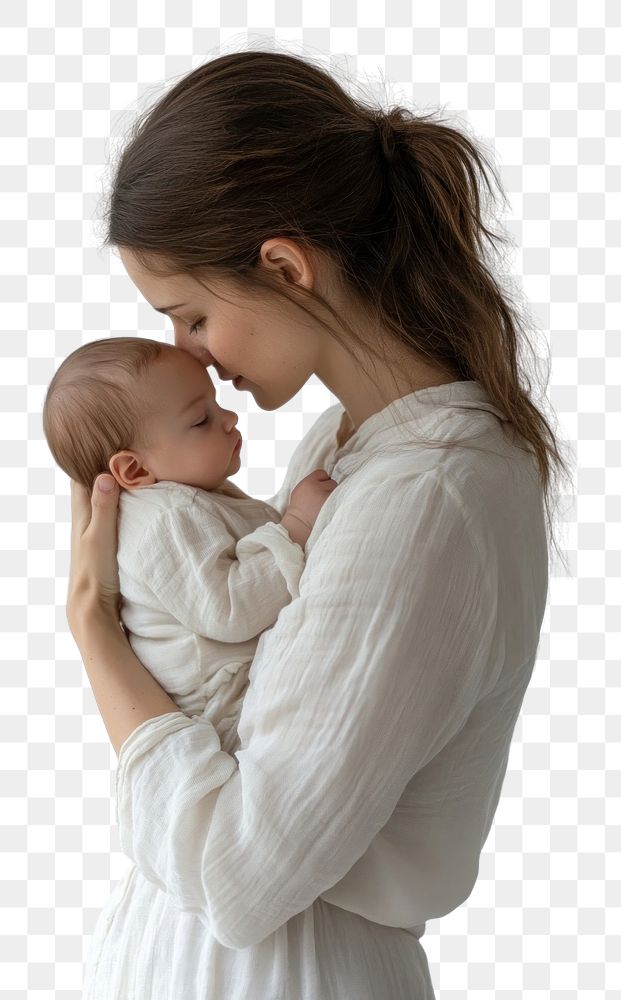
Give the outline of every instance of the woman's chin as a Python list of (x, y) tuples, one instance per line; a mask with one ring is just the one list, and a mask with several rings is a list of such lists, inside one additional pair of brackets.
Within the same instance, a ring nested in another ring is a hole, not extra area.
[(283, 406), (288, 400), (287, 398), (283, 399), (278, 398), (276, 399), (272, 398), (266, 393), (262, 393), (260, 388), (255, 388), (250, 391), (258, 407), (265, 411), (271, 412), (276, 410)]
[(297, 393), (303, 387), (301, 386), (292, 393), (282, 392), (278, 393), (278, 388), (263, 388), (258, 384), (252, 383), (248, 380), (244, 378), (242, 386), (238, 391), (243, 392), (249, 392), (253, 397), (255, 402), (260, 409), (270, 412), (277, 410), (288, 403)]

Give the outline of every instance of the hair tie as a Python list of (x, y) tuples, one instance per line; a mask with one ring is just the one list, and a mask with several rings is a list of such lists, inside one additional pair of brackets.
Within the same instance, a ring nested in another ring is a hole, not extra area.
[(387, 117), (383, 114), (379, 114), (374, 120), (380, 141), (384, 158), (389, 163), (393, 163), (395, 156), (396, 135), (393, 126)]

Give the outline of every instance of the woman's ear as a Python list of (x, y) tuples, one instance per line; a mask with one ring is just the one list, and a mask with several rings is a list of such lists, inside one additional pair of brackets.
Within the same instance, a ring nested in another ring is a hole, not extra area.
[(109, 470), (119, 485), (126, 489), (131, 490), (154, 484), (157, 480), (154, 474), (145, 468), (140, 455), (129, 450), (125, 450), (114, 454), (109, 461)]
[(306, 251), (293, 240), (276, 237), (265, 240), (261, 247), (261, 260), (263, 265), (269, 269), (280, 270), (287, 284), (299, 284), (307, 288), (312, 288), (314, 283), (313, 268), (310, 253)]

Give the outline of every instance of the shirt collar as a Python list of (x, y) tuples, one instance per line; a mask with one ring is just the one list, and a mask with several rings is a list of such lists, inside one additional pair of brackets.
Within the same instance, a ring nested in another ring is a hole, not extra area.
[(490, 402), (489, 395), (478, 380), (463, 380), (422, 388), (397, 399), (366, 419), (337, 451), (336, 458), (366, 450), (375, 450), (385, 443), (403, 440), (403, 430), (399, 431), (400, 425), (413, 423), (413, 430), (423, 429), (427, 434), (445, 409), (470, 409), (491, 412), (504, 421), (508, 419), (503, 412)]

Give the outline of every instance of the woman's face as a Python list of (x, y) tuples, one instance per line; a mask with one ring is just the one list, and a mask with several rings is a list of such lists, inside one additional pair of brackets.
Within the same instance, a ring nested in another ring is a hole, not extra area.
[(181, 274), (162, 278), (141, 266), (129, 249), (120, 248), (120, 256), (128, 275), (144, 297), (155, 309), (168, 315), (173, 323), (176, 346), (190, 353), (206, 367), (213, 365), (222, 380), (235, 380), (235, 387), (252, 393), (258, 406), (269, 411), (277, 409), (296, 395), (317, 368), (319, 345), (319, 336), (309, 323), (303, 325), (294, 318), (293, 308), (259, 305), (257, 301), (224, 283), (209, 283), (216, 293), (207, 290), (193, 277)]

